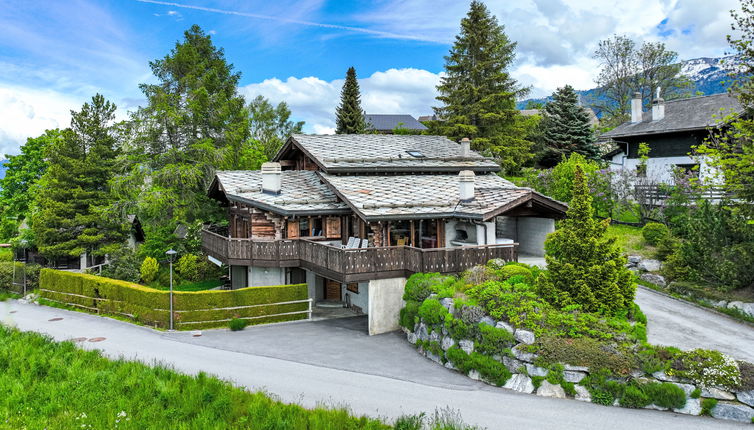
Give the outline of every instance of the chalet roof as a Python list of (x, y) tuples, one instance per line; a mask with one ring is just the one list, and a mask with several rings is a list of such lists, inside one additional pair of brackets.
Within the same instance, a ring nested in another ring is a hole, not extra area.
[(486, 220), (519, 205), (534, 199), (558, 214), (564, 214), (567, 209), (566, 205), (526, 188), (521, 188), (494, 174), (477, 175), (475, 179), (475, 198), (469, 202), (460, 202), (459, 197), (459, 178), (457, 174), (448, 175), (346, 176), (330, 175), (320, 173), (322, 177), (349, 206), (363, 218), (368, 221), (446, 217), (456, 217)]
[(411, 135), (350, 134), (334, 135), (309, 135), (297, 134), (292, 136), (275, 157), (275, 162), (283, 159), (293, 145), (297, 146), (320, 166), (326, 173), (409, 172), (457, 172), (461, 170), (470, 170), (478, 172), (490, 172), (499, 171), (500, 167), (496, 162), (473, 151), (466, 157), (460, 156), (461, 145), (442, 136)]
[(392, 131), (396, 128), (399, 127), (411, 130), (427, 130), (427, 127), (425, 126), (412, 116), (408, 114), (365, 114), (365, 120), (367, 124), (367, 128), (371, 130), (386, 131)]
[(281, 171), (281, 192), (277, 194), (272, 194), (262, 191), (262, 177), (260, 171), (218, 171), (211, 187), (223, 192), (228, 200), (242, 202), (283, 215), (300, 215), (350, 213), (348, 206), (342, 202), (338, 202), (336, 195), (325, 185), (321, 181), (317, 174), (311, 171)]
[(644, 112), (642, 121), (637, 123), (626, 122), (599, 137), (602, 139), (618, 139), (622, 137), (638, 136), (705, 129), (716, 124), (722, 117), (731, 113), (741, 113), (743, 110), (737, 98), (727, 93), (667, 101), (665, 103), (665, 114), (663, 119), (656, 121), (652, 121), (651, 110)]

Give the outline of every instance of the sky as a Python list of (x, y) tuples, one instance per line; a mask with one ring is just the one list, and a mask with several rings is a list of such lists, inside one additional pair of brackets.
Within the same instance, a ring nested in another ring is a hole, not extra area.
[[(465, 0), (360, 0), (338, 1), (314, 0), (187, 0), (169, 1), (147, 0), (0, 0), (0, 154), (16, 154), (26, 138), (41, 134), (45, 129), (69, 126), (71, 108), (77, 110), (98, 91), (117, 104), (119, 118), (128, 118), (128, 112), (145, 103), (138, 84), (154, 81), (148, 62), (164, 57), (192, 24), (199, 24), (225, 52), (226, 57), (242, 75), (240, 90), (249, 100), (261, 94), (275, 103), (287, 101), (295, 120), (304, 120), (307, 133), (333, 133), (334, 111), (347, 67), (355, 66), (360, 82), (363, 108), (369, 113), (407, 113), (415, 116), (431, 114), (446, 55), (469, 7)], [(724, 36), (730, 32), (730, 9), (738, 7), (738, 0), (638, 0), (618, 2), (599, 0), (487, 0), (487, 5), (517, 45), (517, 57), (510, 72), (522, 85), (530, 87), (532, 97), (546, 96), (567, 83), (578, 89), (592, 89), (599, 65), (591, 57), (598, 41), (614, 34), (625, 34), (636, 41), (662, 41), (682, 59), (723, 56), (729, 49)]]

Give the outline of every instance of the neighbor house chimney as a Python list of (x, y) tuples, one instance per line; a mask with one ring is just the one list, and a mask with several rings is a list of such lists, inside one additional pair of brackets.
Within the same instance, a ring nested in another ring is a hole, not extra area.
[(466, 157), (470, 156), (470, 142), (469, 138), (463, 138), (460, 143), (461, 145), (461, 155), (462, 157)]
[(461, 201), (469, 201), (473, 200), (474, 196), (475, 180), (475, 175), (473, 171), (468, 170), (464, 170), (459, 173), (459, 196)]
[(653, 101), (652, 106), (652, 121), (656, 121), (664, 119), (665, 114), (665, 110), (664, 101), (662, 98), (658, 98)]
[(638, 123), (642, 121), (642, 98), (641, 93), (635, 92), (631, 101), (631, 123)]
[(281, 164), (276, 162), (267, 162), (262, 164), (261, 168), (262, 180), (262, 191), (266, 193), (277, 194), (281, 193)]

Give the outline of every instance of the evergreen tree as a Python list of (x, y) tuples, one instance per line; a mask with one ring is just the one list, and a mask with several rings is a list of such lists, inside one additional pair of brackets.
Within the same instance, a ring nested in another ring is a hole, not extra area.
[(21, 154), (13, 156), (8, 154), (6, 166), (7, 168), (4, 179), (0, 179), (0, 212), (3, 218), (0, 222), (0, 238), (5, 239), (15, 236), (19, 223), (28, 216), (29, 206), (33, 196), (31, 190), (47, 169), (48, 163), (45, 159), (46, 148), (56, 143), (62, 137), (59, 129), (46, 130), (42, 135), (35, 138), (28, 138), (25, 144), (21, 146)]
[(547, 270), (538, 280), (539, 294), (552, 303), (561, 307), (579, 304), (586, 312), (602, 312), (611, 314), (627, 308), (633, 303), (635, 288), (632, 274), (625, 266), (627, 261), (620, 248), (615, 242), (617, 238), (605, 236), (610, 220), (600, 221), (594, 218), (592, 199), (582, 167), (578, 166), (575, 173), (573, 195), (567, 215), (560, 228), (550, 235), (545, 242)]
[(367, 126), (365, 119), (365, 114), (361, 107), (360, 95), (360, 91), (354, 67), (350, 67), (347, 72), (345, 81), (341, 91), (341, 101), (339, 105), (336, 109), (336, 134), (356, 134), (365, 133)]
[(32, 217), (32, 227), (40, 254), (52, 259), (68, 256), (75, 257), (85, 252), (100, 255), (113, 250), (124, 238), (124, 219), (106, 215), (104, 211), (111, 206), (112, 200), (107, 185), (113, 173), (113, 166), (118, 153), (113, 122), (116, 106), (98, 94), (78, 112), (71, 112), (71, 127), (63, 131), (62, 137), (47, 148), (46, 155), (49, 165), (34, 191), (34, 205), (36, 210)]
[(594, 134), (591, 127), (588, 113), (579, 103), (577, 94), (569, 84), (559, 89), (552, 95), (552, 100), (544, 107), (544, 116), (541, 124), (542, 130), (542, 136), (545, 146), (545, 151), (539, 163), (547, 168), (555, 165), (562, 159), (575, 152), (592, 159), (597, 158), (598, 154), (597, 148), (594, 142)]
[(530, 150), (532, 143), (524, 137), (522, 122), (515, 105), (516, 98), (526, 95), (528, 89), (520, 87), (507, 71), (515, 57), (516, 43), (510, 41), (502, 26), (481, 1), (472, 1), (467, 16), (461, 20), (461, 29), (449, 54), (445, 59), (446, 76), (442, 78), (438, 90), (440, 94), (437, 98), (444, 105), (435, 109), (436, 114), (444, 121), (438, 124), (441, 133), (453, 139), (470, 138), (475, 149), (497, 158), (506, 171), (514, 171), (531, 157)]
[(184, 33), (184, 38), (163, 58), (149, 63), (157, 83), (139, 85), (148, 102), (134, 114), (126, 132), (129, 139), (125, 161), (126, 170), (113, 184), (119, 198), (122, 213), (137, 213), (148, 235), (171, 230), (177, 225), (220, 220), (222, 215), (216, 202), (206, 197), (206, 190), (214, 176), (215, 168), (239, 169), (248, 151), (249, 117), (244, 98), (238, 92), (239, 73), (233, 71), (233, 66), (226, 61), (223, 50), (215, 46), (210, 37), (198, 26), (194, 25)]

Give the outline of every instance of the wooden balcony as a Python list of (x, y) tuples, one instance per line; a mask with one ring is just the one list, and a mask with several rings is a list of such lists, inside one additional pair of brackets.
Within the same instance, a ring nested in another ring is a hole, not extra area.
[(202, 230), (202, 246), (205, 253), (229, 265), (249, 265), (267, 267), (300, 267), (311, 270), (325, 277), (342, 282), (353, 282), (367, 280), (409, 276), (418, 272), (459, 273), (476, 265), (483, 264), (492, 259), (501, 259), (505, 261), (517, 261), (518, 244), (493, 245), (424, 249), (405, 246), (365, 248), (361, 249), (343, 249), (319, 242), (305, 239), (279, 240), (232, 239), (207, 230)]

